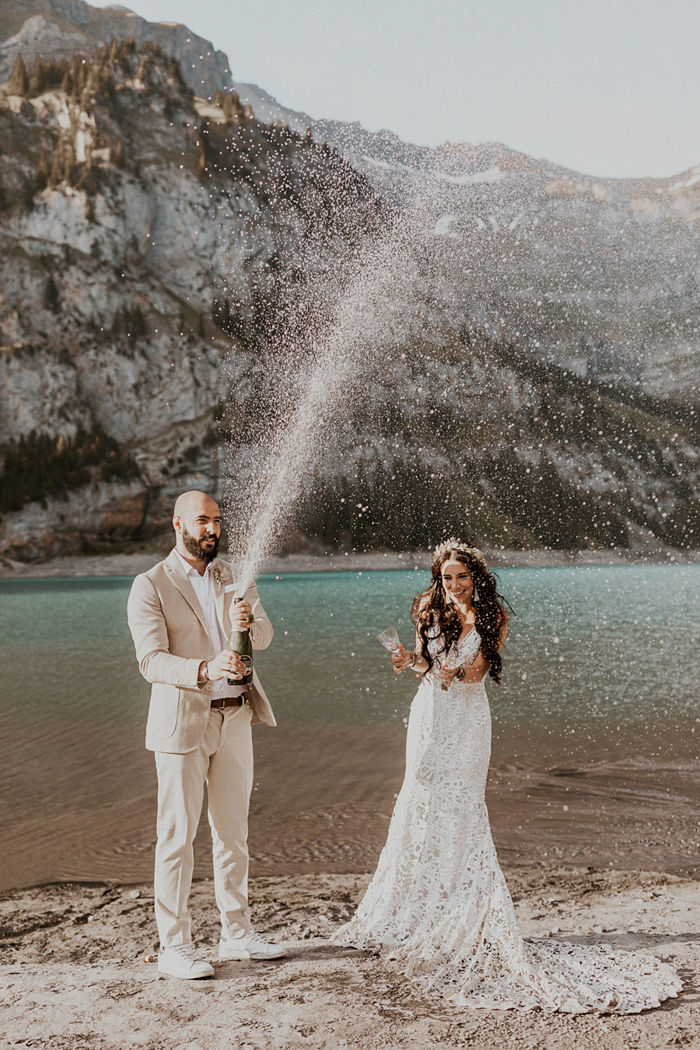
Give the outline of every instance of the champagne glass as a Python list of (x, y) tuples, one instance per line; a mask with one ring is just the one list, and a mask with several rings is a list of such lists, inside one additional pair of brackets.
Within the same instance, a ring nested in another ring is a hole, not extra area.
[(400, 642), (396, 628), (393, 625), (376, 635), (377, 639), (385, 649), (394, 654), (398, 654), (400, 650)]

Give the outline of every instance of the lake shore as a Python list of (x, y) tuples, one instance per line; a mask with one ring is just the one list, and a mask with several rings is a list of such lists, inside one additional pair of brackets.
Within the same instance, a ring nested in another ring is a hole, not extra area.
[[(510, 720), (495, 694), (494, 748), (487, 798), (497, 846), (525, 933), (653, 952), (679, 969), (686, 986), (681, 997), (639, 1017), (464, 1011), (421, 997), (379, 957), (329, 947), (327, 936), (354, 909), (384, 841), (393, 799), (403, 776), (404, 729), (396, 711), (394, 721), (306, 724), (302, 707), (285, 709), (285, 681), (294, 676), (296, 640), (283, 655), (284, 675), (275, 689), (284, 718), (276, 732), (256, 732), (256, 782), (251, 809), (251, 899), (257, 928), (291, 944), (291, 955), (277, 964), (222, 964), (214, 981), (182, 983), (159, 978), (155, 966), (142, 960), (156, 948), (151, 879), (155, 812), (152, 761), (142, 750), (142, 711), (122, 670), (134, 658), (127, 637), (90, 632), (101, 616), (121, 624), (128, 582), (102, 583), (70, 584), (4, 585), (21, 603), (7, 612), (6, 635), (22, 637), (25, 621), (46, 637), (49, 622), (66, 623), (46, 595), (70, 602), (70, 631), (35, 659), (36, 695), (27, 694), (24, 659), (11, 659), (5, 739), (15, 828), (4, 827), (6, 886), (20, 887), (0, 894), (0, 1029), (7, 1033), (3, 1046), (55, 1050), (302, 1050), (431, 1050), (470, 1047), (479, 1050), (614, 1050), (700, 1047), (700, 960), (696, 713), (653, 722), (653, 704), (641, 725), (558, 717)], [(195, 850), (199, 878), (194, 889), (195, 938), (211, 954), (217, 942), (208, 829), (204, 821)], [(43, 687), (50, 677), (69, 682), (92, 644), (103, 648), (95, 676), (68, 693), (63, 707)], [(360, 600), (368, 580), (349, 575), (285, 582), (276, 600), (281, 604), (287, 591), (332, 585)], [(163, 555), (141, 551), (142, 566), (126, 555), (93, 562), (93, 576), (128, 576)], [(345, 666), (343, 704), (369, 703), (362, 684), (378, 672)], [(358, 573), (371, 568), (414, 568), (416, 556), (357, 556), (365, 561), (337, 564)], [(265, 567), (281, 574), (332, 567), (296, 558)], [(654, 577), (658, 591), (671, 592), (664, 568), (643, 573), (619, 572), (618, 577)], [(641, 627), (629, 652), (646, 651), (650, 640)], [(585, 583), (605, 588), (610, 574), (594, 572)], [(49, 734), (43, 753), (28, 726)], [(87, 576), (85, 559), (75, 560), (72, 576)], [(413, 584), (397, 576), (385, 581), (391, 590)], [(545, 698), (558, 688), (555, 672), (542, 689)], [(78, 710), (84, 717), (80, 738), (71, 730)], [(70, 576), (64, 560), (55, 564), (55, 577)], [(676, 579), (696, 574), (681, 568), (670, 574)], [(101, 678), (116, 684), (108, 695)], [(33, 576), (48, 576), (45, 562)]]
[[(328, 934), (351, 914), (368, 881), (367, 874), (312, 874), (252, 878), (251, 896), (256, 927), (291, 946), (289, 957), (276, 963), (216, 963), (216, 979), (189, 983), (159, 977), (155, 964), (143, 960), (156, 950), (151, 884), (57, 884), (13, 891), (0, 900), (2, 913), (0, 1025), (6, 1034), (6, 1046), (70, 1050), (230, 1050), (231, 1045), (248, 1050), (376, 1050), (450, 1050), (467, 1046), (477, 1050), (543, 1048), (550, 1050), (653, 1050), (700, 1047), (700, 1005), (697, 992), (700, 973), (700, 881), (661, 873), (530, 865), (505, 869), (524, 934), (649, 951), (678, 968), (685, 985), (680, 997), (642, 1015), (579, 1015), (467, 1010), (418, 996), (379, 956), (328, 946)], [(214, 959), (219, 927), (210, 879), (196, 882), (191, 899), (201, 953)]]
[[(531, 567), (599, 565), (695, 563), (698, 559), (700, 552), (663, 548), (649, 550), (620, 548), (593, 550), (505, 550), (485, 548), (484, 552), (491, 568)], [(21, 562), (0, 556), (0, 578), (118, 577), (135, 575), (148, 569), (168, 554), (168, 549), (125, 553), (66, 556), (35, 562)], [(263, 572), (276, 574), (316, 572), (429, 569), (430, 557), (426, 551), (403, 552), (352, 552), (300, 553), (268, 558), (263, 566)]]

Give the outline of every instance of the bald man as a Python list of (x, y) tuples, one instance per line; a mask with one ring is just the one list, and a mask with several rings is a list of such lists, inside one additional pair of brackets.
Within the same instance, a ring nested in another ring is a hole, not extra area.
[(152, 685), (145, 746), (154, 752), (158, 779), (157, 840), (155, 862), (155, 912), (160, 941), (158, 968), (163, 974), (188, 980), (214, 976), (213, 966), (195, 953), (188, 902), (194, 865), (193, 844), (201, 813), (205, 781), (208, 789), (208, 816), (212, 835), (215, 893), (221, 919), (220, 960), (279, 958), (287, 953), (252, 929), (247, 896), (248, 872), (247, 825), (253, 770), (251, 724), (277, 724), (255, 670), (250, 686), (238, 685), (246, 670), (242, 659), (226, 645), (231, 626), (250, 631), (253, 650), (269, 646), (273, 632), (254, 583), (236, 604), (231, 567), (217, 556), (222, 517), (216, 501), (204, 492), (188, 491), (177, 498), (173, 515), (176, 545), (166, 559), (134, 579), (126, 610), (141, 674)]

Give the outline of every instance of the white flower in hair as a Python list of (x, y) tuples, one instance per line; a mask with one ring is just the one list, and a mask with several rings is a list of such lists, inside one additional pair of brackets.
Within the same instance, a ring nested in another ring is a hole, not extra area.
[(448, 555), (453, 550), (465, 553), (470, 556), (479, 563), (482, 568), (487, 571), (486, 560), (482, 551), (475, 547), (468, 545), (458, 538), (453, 536), (445, 540), (434, 549), (434, 558), (442, 558)]

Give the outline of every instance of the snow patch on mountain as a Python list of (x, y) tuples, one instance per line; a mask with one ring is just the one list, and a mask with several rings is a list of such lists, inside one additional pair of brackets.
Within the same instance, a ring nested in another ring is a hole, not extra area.
[(432, 176), (457, 186), (463, 186), (474, 185), (482, 183), (486, 184), (499, 182), (505, 178), (509, 174), (498, 167), (491, 167), (489, 169), (471, 174), (452, 175), (438, 170), (431, 172)]

